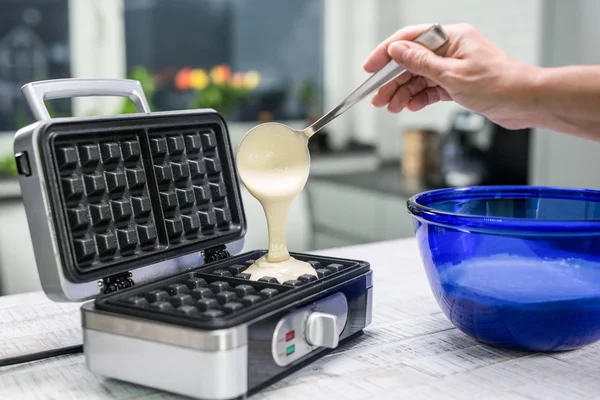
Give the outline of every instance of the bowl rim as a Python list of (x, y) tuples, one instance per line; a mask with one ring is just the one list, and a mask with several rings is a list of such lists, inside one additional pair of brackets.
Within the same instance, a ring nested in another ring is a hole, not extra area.
[(568, 220), (546, 219), (542, 220), (511, 217), (495, 217), (457, 213), (437, 209), (421, 203), (424, 199), (439, 201), (463, 198), (469, 195), (475, 195), (479, 198), (502, 198), (508, 195), (513, 198), (524, 198), (528, 197), (581, 200), (590, 200), (597, 201), (600, 206), (600, 190), (552, 186), (512, 185), (501, 186), (496, 185), (488, 186), (471, 186), (434, 189), (425, 191), (412, 195), (408, 200), (406, 204), (409, 214), (419, 220), (450, 228), (500, 232), (510, 231), (516, 234), (532, 233), (537, 234), (575, 233), (580, 232), (588, 235), (592, 233), (600, 234), (600, 219), (578, 219)]

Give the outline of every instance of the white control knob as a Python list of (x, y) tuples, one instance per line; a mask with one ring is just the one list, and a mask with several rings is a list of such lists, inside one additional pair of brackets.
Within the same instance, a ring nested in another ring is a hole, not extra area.
[(331, 348), (335, 348), (338, 346), (339, 338), (337, 317), (334, 315), (318, 312), (312, 312), (309, 316), (306, 322), (305, 336), (307, 341), (310, 345)]

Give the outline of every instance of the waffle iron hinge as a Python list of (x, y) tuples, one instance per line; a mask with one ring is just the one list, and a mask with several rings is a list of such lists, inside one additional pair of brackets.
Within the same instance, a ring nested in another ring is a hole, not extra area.
[(128, 271), (126, 272), (110, 276), (98, 281), (98, 285), (100, 288), (103, 294), (107, 294), (115, 292), (120, 290), (129, 288), (135, 285), (135, 283), (132, 278), (132, 273)]
[(205, 264), (225, 259), (230, 256), (229, 250), (228, 252), (225, 245), (220, 245), (207, 249), (203, 250), (200, 252), (204, 259)]
[[(110, 276), (98, 281), (98, 284), (103, 294), (109, 294), (120, 290), (129, 288), (135, 285), (131, 272), (127, 271), (122, 273)], [(221, 245), (201, 251), (201, 253), (206, 263), (214, 262), (228, 258), (230, 254), (225, 245)]]

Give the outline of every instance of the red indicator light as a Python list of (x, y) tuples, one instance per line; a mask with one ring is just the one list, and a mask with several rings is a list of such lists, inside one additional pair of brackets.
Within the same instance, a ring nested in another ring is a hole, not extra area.
[(290, 341), (290, 340), (294, 339), (295, 335), (295, 331), (291, 331), (287, 333), (286, 332), (285, 339), (286, 341)]

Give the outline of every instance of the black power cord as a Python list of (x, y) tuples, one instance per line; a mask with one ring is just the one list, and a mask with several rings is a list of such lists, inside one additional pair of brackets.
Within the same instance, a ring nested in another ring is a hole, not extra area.
[(74, 345), (60, 348), (43, 351), (12, 357), (4, 358), (0, 358), (0, 367), (4, 367), (14, 365), (36, 361), (66, 355), (82, 353), (83, 351), (83, 345)]

